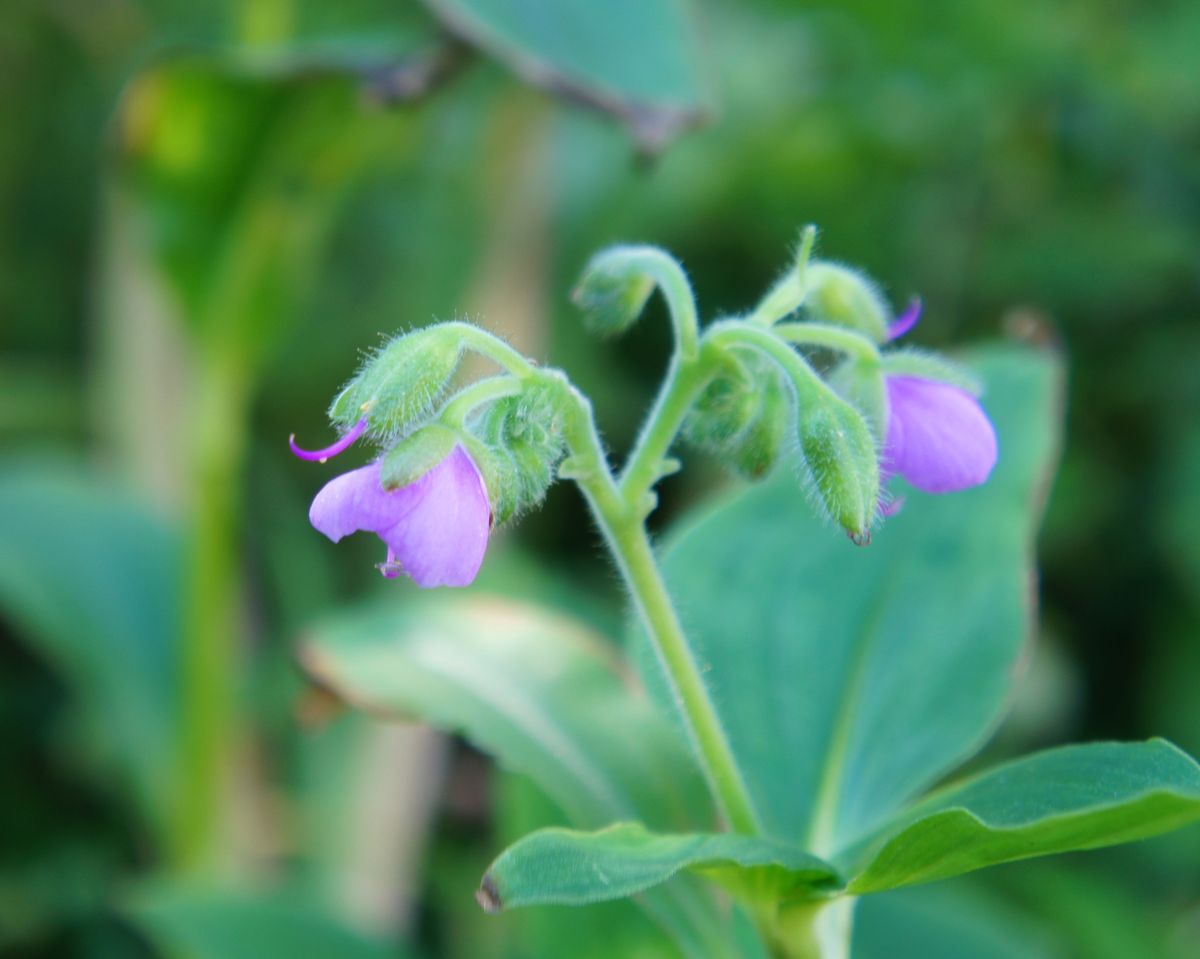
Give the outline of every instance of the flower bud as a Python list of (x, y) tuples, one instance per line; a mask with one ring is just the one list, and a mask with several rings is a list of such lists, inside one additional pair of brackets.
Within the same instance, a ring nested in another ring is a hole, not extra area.
[(462, 353), (462, 345), (456, 330), (442, 326), (432, 326), (395, 337), (365, 362), (360, 370), (335, 399), (329, 410), (329, 416), (336, 425), (347, 428), (365, 416), (369, 432), (375, 439), (387, 442), (403, 436), (430, 413), (456, 370)]
[(753, 353), (737, 357), (729, 355), (724, 369), (704, 389), (684, 422), (683, 437), (694, 445), (709, 452), (747, 479), (757, 479), (768, 473), (777, 460), (788, 430), (793, 405), (790, 393), (774, 365)]
[(812, 391), (802, 400), (799, 415), (799, 436), (801, 450), (818, 500), (830, 517), (844, 528), (853, 541), (861, 545), (869, 542), (871, 524), (875, 516), (879, 492), (879, 472), (874, 439), (862, 416), (849, 404), (828, 390)]
[(556, 468), (565, 451), (561, 420), (552, 392), (544, 386), (532, 385), (519, 394), (497, 400), (474, 427), (475, 440), (487, 452), (480, 465), (492, 497), (492, 505), (495, 523), (502, 524), (540, 504), (556, 475)]
[(848, 267), (825, 261), (809, 263), (806, 273), (807, 294), (805, 304), (813, 320), (851, 328), (867, 335), (878, 342), (886, 341), (888, 334), (889, 307), (875, 284), (864, 274)]
[(403, 439), (382, 457), (380, 478), (382, 487), (387, 490), (408, 486), (423, 476), (448, 456), (461, 439), (457, 432), (439, 423), (431, 423), (417, 430)]
[(886, 397), (882, 364), (875, 362), (868, 362), (855, 357), (848, 357), (829, 373), (828, 382), (838, 394), (856, 408), (863, 416), (877, 441), (882, 442), (887, 419)]
[(624, 248), (618, 247), (601, 252), (592, 258), (572, 294), (572, 301), (583, 311), (585, 323), (590, 330), (601, 335), (614, 335), (624, 332), (639, 317), (655, 287), (655, 281)]

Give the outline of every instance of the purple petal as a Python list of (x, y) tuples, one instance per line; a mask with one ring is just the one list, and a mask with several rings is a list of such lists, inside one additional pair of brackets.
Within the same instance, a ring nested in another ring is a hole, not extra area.
[(918, 322), (922, 311), (922, 304), (920, 298), (914, 298), (906, 310), (894, 321), (887, 328), (887, 340), (892, 341), (903, 336), (911, 330)]
[(997, 459), (997, 443), (994, 429), (980, 405), (970, 394), (958, 387), (914, 376), (887, 376), (886, 387), (889, 408), (887, 435), (882, 458), (884, 475), (899, 474), (915, 487), (929, 493), (953, 492), (981, 484), (988, 478)]
[(334, 542), (356, 531), (380, 532), (397, 524), (421, 502), (424, 477), (414, 485), (388, 492), (381, 487), (380, 464), (376, 462), (364, 467), (339, 475), (324, 486), (315, 497), (309, 512), (310, 521), (315, 528)]
[[(472, 459), (463, 447), (457, 445), (452, 452), (413, 486), (422, 486), (421, 503), (388, 528), (379, 530), (379, 534), (405, 572), (421, 587), (468, 585), (474, 580), (482, 563), (491, 527), (491, 506), (482, 478)], [(414, 488), (410, 486), (396, 492), (405, 492)]]
[(350, 447), (365, 431), (368, 425), (368, 420), (364, 417), (336, 442), (328, 447), (320, 450), (305, 450), (296, 445), (294, 433), (289, 438), (289, 446), (293, 454), (302, 459), (309, 461), (324, 462), (328, 459), (338, 455)]

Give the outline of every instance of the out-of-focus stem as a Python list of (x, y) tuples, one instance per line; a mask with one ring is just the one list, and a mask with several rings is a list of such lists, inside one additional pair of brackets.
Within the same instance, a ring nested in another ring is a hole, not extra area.
[(240, 500), (240, 477), (245, 448), (248, 376), (238, 358), (228, 350), (212, 349), (201, 353), (192, 412), (191, 480), (194, 484), (188, 526), (182, 631), (181, 708), (176, 755), (179, 763), (169, 836), (169, 855), (174, 867), (192, 871), (212, 865), (216, 856), (223, 804), (229, 792), (237, 709), (239, 591), (236, 534)]

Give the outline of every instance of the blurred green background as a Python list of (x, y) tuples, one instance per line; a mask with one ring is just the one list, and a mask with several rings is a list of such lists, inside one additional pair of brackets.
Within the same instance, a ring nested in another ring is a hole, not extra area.
[[(624, 450), (665, 363), (668, 325), (656, 314), (623, 341), (598, 345), (583, 334), (567, 293), (590, 253), (612, 241), (658, 242), (684, 260), (707, 318), (748, 308), (782, 267), (803, 223), (820, 224), (822, 255), (865, 267), (899, 304), (919, 293), (927, 308), (915, 341), (940, 348), (1000, 336), (1062, 344), (1068, 363), (1066, 444), (1043, 535), (1039, 645), (995, 754), (1072, 739), (1161, 735), (1200, 753), (1200, 95), (1200, 6), (1194, 2), (899, 0), (608, 3), (477, 0), (244, 0), (9, 0), (0, 7), (0, 775), (0, 954), (25, 957), (242, 956), (241, 922), (268, 930), (278, 955), (544, 956), (578, 929), (624, 930), (630, 912), (481, 917), (469, 895), (500, 838), (537, 817), (537, 801), (464, 745), (409, 727), (370, 727), (305, 688), (291, 655), (303, 624), (343, 600), (391, 588), (371, 573), (373, 541), (332, 548), (306, 526), (306, 503), (328, 474), (289, 458), (284, 439), (323, 443), (327, 400), (378, 337), (438, 318), (470, 317), (566, 370), (594, 400), (611, 449)], [(1200, 954), (1200, 831), (1195, 827), (1163, 841), (991, 873), (985, 880), (899, 894), (863, 918), (862, 955), (877, 941), (918, 955), (1193, 956)], [(619, 591), (577, 495), (563, 485), (536, 514), (496, 540), (483, 576), (489, 587), (566, 606), (615, 634)], [(211, 850), (245, 889), (146, 893), (147, 877), (185, 873)], [(659, 528), (726, 478), (697, 456), (665, 485)], [(643, 930), (630, 926), (628, 954), (664, 955)], [(184, 648), (185, 681), (155, 639)], [(163, 726), (175, 700), (186, 704), (182, 731)], [(549, 63), (554, 90), (524, 83)], [(219, 794), (225, 817), (215, 824), (203, 796)]]

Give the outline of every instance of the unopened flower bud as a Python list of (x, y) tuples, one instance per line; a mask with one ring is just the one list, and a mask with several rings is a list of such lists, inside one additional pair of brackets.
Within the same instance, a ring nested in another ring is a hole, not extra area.
[(850, 328), (866, 334), (879, 343), (888, 339), (889, 307), (875, 284), (859, 271), (832, 262), (818, 261), (808, 264), (806, 275), (807, 294), (805, 303), (811, 319)]
[(432, 326), (395, 337), (366, 361), (358, 373), (333, 401), (328, 414), (335, 424), (347, 428), (365, 417), (368, 431), (375, 439), (387, 442), (403, 436), (430, 413), (456, 370), (462, 353), (462, 345), (456, 330), (444, 326)]
[(556, 476), (556, 469), (565, 452), (561, 420), (552, 391), (536, 385), (532, 385), (519, 394), (497, 400), (474, 427), (475, 440), (486, 453), (481, 465), (491, 491), (494, 517), (497, 524), (502, 524), (539, 505)]
[(705, 387), (686, 420), (683, 429), (684, 439), (707, 451), (748, 479), (759, 479), (773, 468), (785, 440), (792, 415), (792, 398), (779, 373), (771, 363), (754, 354), (729, 357), (724, 370)]
[(863, 418), (852, 406), (829, 391), (812, 392), (800, 405), (799, 437), (801, 450), (818, 500), (830, 517), (844, 529), (853, 541), (861, 545), (869, 542), (871, 525), (876, 513), (879, 490), (879, 473), (875, 442)]
[(642, 269), (636, 258), (625, 248), (617, 247), (601, 252), (592, 258), (572, 294), (572, 300), (583, 312), (586, 325), (594, 332), (603, 335), (616, 335), (627, 329), (639, 317), (655, 287), (655, 280)]

